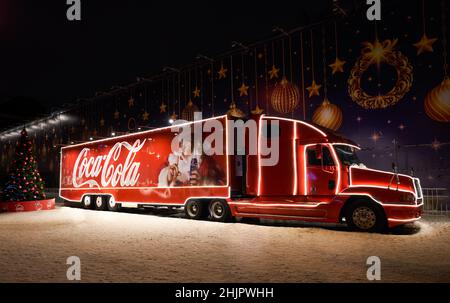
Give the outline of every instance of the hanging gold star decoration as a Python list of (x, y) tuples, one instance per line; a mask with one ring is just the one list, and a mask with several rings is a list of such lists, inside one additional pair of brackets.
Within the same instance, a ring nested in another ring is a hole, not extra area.
[(201, 93), (200, 89), (196, 86), (194, 91), (193, 92), (194, 98), (199, 97), (200, 97), (200, 91)]
[(227, 112), (228, 115), (232, 117), (239, 118), (243, 118), (245, 117), (245, 113), (237, 107), (234, 101), (232, 101), (230, 105), (229, 110)]
[(273, 65), (271, 70), (268, 72), (270, 76), (270, 79), (277, 78), (279, 77), (278, 72), (279, 74), (280, 69), (276, 68), (276, 67), (277, 66)]
[(241, 98), (243, 96), (248, 96), (248, 92), (249, 86), (245, 85), (245, 83), (242, 83), (242, 85), (238, 90), (240, 93)]
[(143, 121), (145, 121), (149, 120), (149, 113), (145, 110), (143, 114), (142, 113), (142, 117)]
[(114, 113), (114, 119), (119, 119), (120, 115), (120, 113), (116, 108), (116, 111)]
[(160, 108), (160, 113), (162, 113), (166, 112), (166, 109), (167, 105), (162, 102), (159, 108)]
[(433, 48), (432, 46), (437, 40), (437, 38), (428, 38), (426, 34), (425, 34), (421, 37), (420, 41), (414, 44), (413, 44), (417, 49), (417, 55), (420, 55), (425, 52), (433, 52)]
[(309, 93), (309, 97), (311, 98), (313, 96), (319, 96), (320, 94), (320, 92), (319, 91), (322, 85), (316, 83), (315, 80), (313, 80), (311, 86), (310, 86), (306, 88)]
[(105, 125), (105, 121), (103, 117), (102, 117), (100, 121), (100, 126), (104, 127), (103, 126)]
[(226, 78), (226, 74), (228, 70), (224, 68), (223, 64), (222, 63), (220, 70), (218, 71), (219, 79), (219, 80), (222, 79)]
[(259, 104), (257, 104), (255, 108), (256, 109), (254, 109), (250, 112), (255, 115), (259, 115), (263, 113), (264, 110), (259, 107)]
[(134, 101), (135, 101), (133, 97), (131, 95), (130, 98), (128, 100), (128, 105), (129, 107), (133, 107), (134, 105)]
[(343, 72), (343, 67), (346, 62), (347, 61), (341, 60), (337, 57), (336, 57), (335, 61), (331, 64), (328, 66), (332, 69), (332, 73), (333, 75), (338, 72)]
[(175, 110), (170, 117), (170, 120), (174, 121), (177, 120), (178, 115), (175, 113)]

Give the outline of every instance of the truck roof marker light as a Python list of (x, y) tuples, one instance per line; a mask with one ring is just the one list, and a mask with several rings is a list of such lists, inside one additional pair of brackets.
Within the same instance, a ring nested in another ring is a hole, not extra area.
[(79, 144), (68, 146), (62, 147), (62, 149), (70, 148), (87, 145), (88, 144), (92, 144), (106, 141), (111, 140), (116, 140), (121, 138), (125, 138), (133, 136), (145, 134), (173, 128), (177, 127), (181, 127), (189, 125), (196, 123), (200, 123), (211, 120), (216, 120), (220, 119), (227, 118), (227, 115), (221, 115), (223, 116), (219, 116), (200, 120), (183, 123), (175, 125), (166, 126), (164, 127), (147, 130), (139, 133), (140, 134), (134, 133), (132, 133), (114, 137), (112, 138), (106, 138), (89, 142), (84, 142)]

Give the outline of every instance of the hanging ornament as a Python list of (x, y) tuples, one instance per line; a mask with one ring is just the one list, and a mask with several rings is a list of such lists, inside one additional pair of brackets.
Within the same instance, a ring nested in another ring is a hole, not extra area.
[(328, 66), (332, 69), (332, 73), (333, 75), (338, 72), (343, 72), (343, 67), (346, 62), (347, 61), (342, 61), (337, 57), (336, 57), (334, 62)]
[(316, 83), (315, 80), (313, 80), (311, 85), (310, 86), (306, 88), (309, 93), (309, 97), (311, 98), (313, 96), (319, 96), (320, 94), (320, 87), (321, 89), (322, 85)]
[(346, 62), (347, 61), (341, 60), (339, 59), (338, 54), (338, 42), (337, 29), (337, 25), (335, 21), (334, 25), (334, 29), (335, 47), (335, 61), (331, 64), (329, 64), (329, 66), (332, 70), (332, 75), (333, 75), (338, 72), (344, 72), (343, 67)]
[(424, 33), (419, 42), (413, 44), (417, 49), (417, 55), (421, 55), (422, 53), (429, 52), (433, 52), (433, 48), (432, 46), (437, 40), (437, 38), (428, 38), (426, 34)]
[(183, 109), (182, 114), (182, 118), (183, 120), (192, 121), (194, 120), (194, 113), (199, 111), (198, 107), (191, 101), (193, 100), (189, 100), (185, 108)]
[(316, 109), (313, 115), (312, 119), (313, 123), (332, 130), (337, 131), (341, 127), (343, 119), (343, 115), (339, 107), (333, 104), (326, 98), (325, 98), (321, 105)]
[(424, 105), (426, 114), (432, 119), (439, 122), (450, 122), (450, 79), (446, 78), (436, 87), (426, 94)]
[[(364, 42), (364, 47), (361, 54), (351, 71), (348, 81), (348, 89), (350, 96), (354, 102), (366, 109), (376, 109), (385, 108), (393, 105), (400, 101), (411, 88), (413, 81), (413, 68), (406, 57), (399, 51), (394, 50), (398, 39), (381, 41), (380, 43), (377, 39), (374, 43)], [(378, 94), (374, 96), (370, 95), (363, 90), (361, 86), (361, 79), (363, 75), (371, 65), (376, 64), (379, 70), (381, 63), (384, 63), (394, 67), (397, 72), (397, 81), (393, 88), (384, 95)]]
[(193, 94), (194, 98), (200, 97), (200, 92), (201, 92), (199, 88), (196, 86), (194, 92), (193, 90)]
[(105, 121), (103, 117), (101, 117), (100, 124), (101, 128), (102, 127), (105, 125)]
[[(250, 112), (255, 115), (260, 115), (263, 113), (263, 109), (260, 108), (258, 102), (259, 102), (258, 75), (258, 64), (257, 59), (262, 59), (263, 57), (263, 55), (261, 53), (256, 57), (255, 55), (254, 68), (255, 68), (254, 73), (255, 76), (254, 81), (255, 93), (255, 97), (256, 107)], [(255, 54), (257, 53), (257, 49), (255, 46), (254, 52)], [(261, 58), (258, 57), (260, 57), (259, 55), (261, 55)]]
[(173, 121), (177, 120), (178, 116), (175, 112), (174, 110), (173, 112), (169, 118), (169, 119)]
[(260, 108), (258, 104), (257, 104), (255, 108), (256, 109), (254, 109), (250, 112), (255, 115), (261, 115), (264, 111), (264, 110)]
[(273, 65), (271, 70), (268, 72), (270, 77), (270, 79), (274, 79), (275, 77), (275, 79), (279, 78), (278, 72), (279, 74), (280, 69), (279, 69), (275, 67), (277, 66)]
[(238, 90), (240, 94), (240, 97), (244, 96), (248, 96), (248, 92), (249, 86), (245, 85), (245, 83), (242, 83), (241, 87)]
[(145, 121), (149, 120), (149, 117), (150, 115), (147, 111), (146, 109), (142, 115), (142, 120)]
[(162, 102), (159, 108), (160, 109), (160, 113), (162, 113), (166, 112), (166, 109), (167, 105), (163, 102)]
[(271, 104), (274, 110), (280, 113), (285, 114), (293, 112), (299, 103), (299, 91), (296, 85), (290, 83), (284, 76), (282, 81), (276, 85), (272, 93), (271, 100)]
[(308, 87), (306, 88), (309, 93), (309, 98), (313, 97), (314, 96), (319, 96), (320, 94), (320, 92), (319, 91), (322, 86), (322, 85), (316, 83), (315, 79), (315, 75), (314, 52), (314, 45), (313, 32), (311, 29), (310, 33), (311, 41), (311, 59), (312, 69), (311, 67), (312, 73), (312, 84)]
[(417, 55), (421, 55), (422, 53), (429, 52), (433, 52), (433, 48), (432, 45), (439, 39), (435, 38), (428, 38), (426, 32), (426, 26), (425, 5), (425, 0), (422, 0), (422, 10), (421, 8), (422, 16), (422, 22), (423, 34), (421, 38), (417, 43), (413, 44), (417, 49)]
[(227, 77), (226, 74), (228, 70), (229, 69), (224, 68), (223, 63), (224, 62), (222, 62), (220, 70), (218, 72), (219, 80), (222, 79), (226, 78)]
[(134, 101), (135, 101), (133, 97), (131, 95), (130, 98), (128, 100), (128, 105), (129, 107), (133, 107), (134, 105)]
[(228, 112), (227, 110), (227, 115), (232, 116), (230, 117), (240, 118), (244, 118), (246, 116), (244, 112), (237, 107), (234, 101), (232, 101), (230, 105)]

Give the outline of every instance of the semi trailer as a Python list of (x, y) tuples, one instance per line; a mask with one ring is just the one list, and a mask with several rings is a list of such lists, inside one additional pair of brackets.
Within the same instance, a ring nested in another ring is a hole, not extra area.
[[(60, 161), (60, 185), (59, 194), (62, 199), (77, 203), (88, 209), (116, 211), (122, 208), (159, 207), (183, 208), (188, 219), (207, 219), (223, 222), (236, 218), (260, 218), (278, 220), (297, 220), (336, 223), (345, 223), (352, 229), (367, 231), (383, 230), (421, 219), (423, 204), (423, 196), (419, 179), (408, 175), (368, 168), (358, 159), (357, 152), (360, 148), (357, 144), (335, 133), (304, 121), (271, 116), (259, 115), (245, 121), (223, 116), (200, 120), (62, 147)], [(181, 135), (186, 129), (193, 130), (194, 135)], [(195, 130), (200, 130), (201, 135), (195, 135)]]

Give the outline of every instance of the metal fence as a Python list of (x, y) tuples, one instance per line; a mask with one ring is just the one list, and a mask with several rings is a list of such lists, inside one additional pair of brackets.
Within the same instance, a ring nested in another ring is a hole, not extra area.
[(450, 201), (447, 188), (423, 188), (424, 206), (424, 213), (434, 215), (443, 215), (450, 216)]

